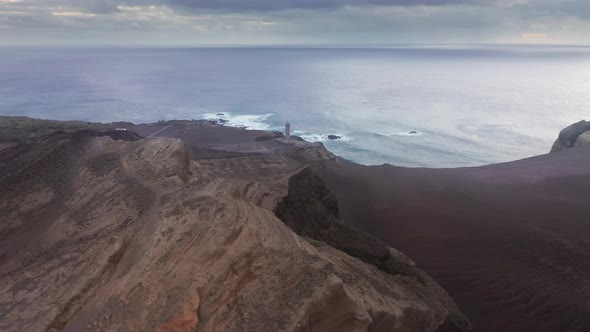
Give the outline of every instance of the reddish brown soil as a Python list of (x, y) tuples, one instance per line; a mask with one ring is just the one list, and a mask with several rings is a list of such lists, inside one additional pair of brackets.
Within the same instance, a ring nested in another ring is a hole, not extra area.
[[(299, 153), (306, 156), (328, 154), (321, 145), (241, 138), (237, 135), (225, 135), (226, 129), (218, 127), (210, 130), (215, 137), (199, 139), (199, 130), (188, 144), (179, 139), (159, 137), (140, 139), (130, 131), (58, 133), (31, 143), (10, 148), (0, 153), (0, 331), (351, 331), (424, 331), (441, 332), (472, 331), (471, 326), (448, 295), (438, 284), (395, 251), (337, 220), (337, 207), (322, 182), (301, 164), (275, 151)], [(315, 213), (332, 216), (329, 222), (311, 226), (310, 237), (298, 235), (273, 213), (286, 196), (288, 201), (282, 214), (292, 222), (306, 223), (299, 217), (321, 219)], [(207, 144), (224, 139), (231, 149), (213, 154)], [(173, 127), (172, 134), (191, 129), (190, 125)], [(255, 151), (244, 155), (238, 156), (240, 150)], [(190, 159), (191, 148), (199, 154)], [(308, 183), (315, 183), (308, 193)]]

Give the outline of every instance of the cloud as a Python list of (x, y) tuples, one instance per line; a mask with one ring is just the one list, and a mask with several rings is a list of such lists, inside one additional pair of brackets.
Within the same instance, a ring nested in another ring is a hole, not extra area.
[(72, 2), (73, 5), (77, 3), (81, 3), (87, 10), (93, 13), (110, 13), (117, 12), (120, 1), (114, 0), (79, 0), (76, 2)]
[(69, 12), (52, 12), (53, 17), (54, 16), (71, 17), (94, 17), (97, 15), (93, 13)]
[(521, 36), (523, 42), (530, 43), (536, 43), (545, 42), (548, 40), (548, 36), (544, 33), (523, 33)]
[(586, 0), (249, 0), (10, 0), (0, 0), (0, 41), (9, 42), (52, 43), (123, 43), (147, 41), (151, 43), (210, 44), (241, 44), (338, 43), (342, 44), (393, 43), (535, 42), (543, 37), (543, 42), (559, 42), (590, 43), (590, 1)]
[(181, 6), (186, 8), (209, 9), (232, 11), (272, 11), (292, 9), (330, 9), (341, 8), (345, 6), (368, 6), (372, 5), (385, 6), (441, 6), (459, 4), (480, 3), (480, 1), (468, 0), (165, 0), (164, 3), (174, 6)]

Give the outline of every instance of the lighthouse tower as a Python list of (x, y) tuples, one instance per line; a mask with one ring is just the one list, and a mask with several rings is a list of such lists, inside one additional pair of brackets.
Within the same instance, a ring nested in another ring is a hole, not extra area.
[(287, 141), (288, 139), (288, 142), (291, 138), (290, 133), (290, 123), (287, 121), (285, 125), (285, 137)]

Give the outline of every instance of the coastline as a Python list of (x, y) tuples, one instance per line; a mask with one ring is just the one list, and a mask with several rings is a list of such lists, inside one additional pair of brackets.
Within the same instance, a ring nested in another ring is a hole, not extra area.
[[(176, 137), (193, 142), (200, 141), (199, 145), (215, 148), (228, 144), (240, 144), (253, 140), (263, 140), (282, 137), (283, 133), (277, 130), (263, 129), (258, 129), (241, 124), (229, 124), (213, 113), (210, 118), (172, 120), (142, 123), (122, 122), (90, 122), (75, 120), (68, 121), (32, 118), (24, 116), (6, 116), (0, 115), (0, 131), (5, 130), (6, 134), (0, 135), (0, 148), (33, 141), (58, 130), (69, 132), (82, 129), (107, 130), (125, 129), (136, 132), (143, 137), (161, 136), (166, 137)], [(348, 162), (370, 167), (375, 166), (388, 166), (419, 169), (466, 169), (492, 166), (516, 162), (522, 159), (482, 165), (472, 166), (442, 167), (408, 166), (400, 166), (390, 163), (385, 163), (377, 165), (368, 165), (359, 163), (329, 151), (339, 158)], [(300, 131), (294, 131), (296, 139), (312, 143), (339, 142), (348, 140), (347, 136), (328, 133), (321, 134), (299, 135)], [(187, 129), (174, 126), (187, 126), (191, 134), (186, 134)], [(322, 139), (308, 141), (309, 137)], [(337, 136), (337, 139), (329, 139), (328, 136)], [(523, 159), (530, 159), (538, 156), (532, 156)], [(7, 131), (16, 128), (15, 132)], [(198, 126), (199, 132), (195, 130)], [(164, 129), (164, 132), (157, 132)], [(421, 136), (422, 132), (416, 135)]]
[[(372, 166), (359, 165), (333, 155), (321, 144), (310, 145), (311, 148), (295, 149), (284, 144), (270, 132), (245, 130), (195, 121), (130, 125), (127, 129), (145, 137), (172, 124), (157, 136), (184, 140), (194, 160), (230, 160), (234, 158), (275, 155), (294, 167), (305, 164), (324, 181), (339, 203), (342, 220), (383, 240), (386, 244), (403, 252), (422, 269), (442, 285), (472, 322), (476, 331), (523, 331), (590, 330), (590, 307), (586, 300), (590, 295), (590, 244), (587, 240), (590, 236), (590, 209), (586, 206), (590, 198), (590, 147), (582, 146), (512, 162), (477, 167), (441, 169), (399, 167), (390, 165)], [(236, 173), (237, 178), (248, 178), (248, 174)]]

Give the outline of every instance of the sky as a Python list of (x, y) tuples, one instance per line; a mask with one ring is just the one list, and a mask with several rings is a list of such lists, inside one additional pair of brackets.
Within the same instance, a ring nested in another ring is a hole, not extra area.
[(7, 45), (315, 45), (403, 44), (410, 43), (499, 43), (590, 44), (590, 0), (0, 0), (0, 44)]

